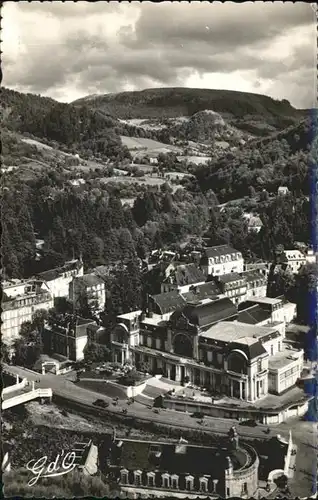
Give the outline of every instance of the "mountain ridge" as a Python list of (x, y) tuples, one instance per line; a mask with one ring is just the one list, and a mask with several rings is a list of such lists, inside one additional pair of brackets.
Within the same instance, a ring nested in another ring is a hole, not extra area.
[[(155, 108), (163, 104), (179, 104), (182, 103), (184, 108), (188, 112), (184, 116), (188, 116), (205, 109), (212, 109), (205, 105), (214, 105), (213, 111), (217, 112), (219, 111), (232, 113), (236, 110), (227, 109), (229, 104), (232, 104), (231, 99), (243, 105), (245, 98), (251, 99), (252, 105), (260, 111), (275, 111), (275, 106), (278, 112), (289, 112), (292, 116), (302, 114), (303, 110), (298, 110), (291, 105), (286, 99), (281, 100), (277, 100), (266, 95), (232, 90), (192, 88), (180, 87), (165, 87), (163, 88), (150, 88), (137, 91), (129, 91), (114, 93), (95, 95), (89, 95), (74, 101), (70, 104), (78, 105), (85, 102), (91, 104), (95, 103), (108, 104), (111, 110), (111, 103), (115, 101), (126, 104), (135, 99), (139, 105), (151, 103)], [(166, 103), (161, 102), (162, 97), (166, 99)], [(273, 109), (266, 109), (265, 104)], [(175, 101), (167, 103), (168, 99)], [(140, 116), (140, 118), (146, 118), (149, 116)], [(241, 110), (235, 111), (239, 115)], [(122, 115), (117, 118), (124, 118)], [(263, 110), (259, 105), (263, 105)], [(176, 111), (172, 109), (172, 114)], [(216, 109), (222, 107), (224, 109)], [(227, 103), (226, 99), (230, 100)], [(251, 111), (253, 106), (250, 106)], [(131, 118), (138, 118), (137, 116)]]
[(116, 93), (88, 96), (71, 102), (75, 106), (80, 106), (84, 104), (95, 110), (106, 112), (115, 118), (128, 120), (135, 119), (149, 119), (160, 120), (173, 119), (179, 117), (189, 117), (199, 112), (209, 110), (217, 113), (230, 124), (254, 135), (265, 135), (271, 132), (282, 130), (294, 124), (306, 115), (307, 110), (299, 110), (293, 107), (287, 99), (277, 100), (266, 95), (229, 90), (203, 89), (179, 87), (166, 87), (164, 88), (146, 89), (139, 91), (128, 91)]

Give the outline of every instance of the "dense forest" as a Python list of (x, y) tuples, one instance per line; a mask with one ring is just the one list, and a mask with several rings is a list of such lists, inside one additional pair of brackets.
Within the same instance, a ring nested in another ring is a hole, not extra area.
[(110, 158), (121, 158), (130, 157), (129, 151), (122, 144), (119, 136), (115, 129), (119, 122), (106, 114), (91, 110), (86, 106), (77, 107), (47, 98), (30, 94), (22, 94), (2, 87), (1, 92), (1, 111), (2, 125), (10, 130), (18, 132), (31, 134), (40, 138), (45, 138), (67, 146), (70, 152), (94, 154), (101, 153)]
[(294, 109), (287, 100), (278, 101), (267, 96), (243, 92), (223, 90), (180, 88), (161, 88), (159, 89), (147, 89), (142, 91), (126, 92), (79, 99), (73, 103), (80, 106), (86, 104), (95, 109), (103, 110), (115, 117), (124, 119), (141, 118), (173, 118), (183, 116), (190, 116), (200, 111), (209, 109), (236, 119), (238, 124), (244, 128), (244, 124), (255, 121), (262, 121), (280, 130), (292, 124), (304, 115), (304, 112)]
[(203, 165), (196, 169), (195, 173), (199, 187), (203, 192), (212, 188), (217, 194), (221, 203), (229, 200), (236, 199), (249, 195), (251, 190), (261, 191), (265, 189), (270, 193), (276, 193), (279, 186), (286, 186), (294, 193), (300, 195), (309, 195), (312, 186), (309, 181), (315, 160), (316, 153), (314, 148), (313, 139), (317, 133), (317, 117), (314, 115), (303, 120), (294, 127), (290, 127), (283, 133), (273, 135), (260, 141), (252, 141), (220, 156), (211, 160), (207, 165)]
[[(132, 210), (128, 207), (123, 208), (119, 196), (109, 187), (104, 185), (91, 189), (80, 191), (63, 185), (63, 179), (53, 171), (28, 184), (17, 184), (3, 190), (2, 197), (2, 224), (3, 266), (7, 275), (16, 277), (33, 274), (47, 268), (59, 265), (68, 258), (81, 254), (88, 267), (121, 260), (125, 261), (133, 259), (137, 256), (143, 258), (150, 249), (182, 240), (188, 234), (200, 234), (207, 228), (209, 213), (207, 202), (202, 195), (191, 194), (183, 190), (172, 195), (169, 186), (165, 185), (158, 192), (147, 191), (139, 195)], [(35, 232), (46, 242), (40, 262), (35, 261)]]

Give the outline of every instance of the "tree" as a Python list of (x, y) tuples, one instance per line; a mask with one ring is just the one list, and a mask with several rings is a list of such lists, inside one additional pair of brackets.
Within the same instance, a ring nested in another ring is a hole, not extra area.
[(54, 300), (54, 308), (57, 314), (63, 314), (61, 315), (70, 314), (73, 312), (73, 306), (71, 302), (65, 297), (56, 297)]
[(250, 198), (255, 198), (256, 194), (256, 192), (255, 188), (251, 185), (250, 187), (249, 185), (248, 192)]
[(34, 313), (32, 317), (32, 324), (35, 329), (41, 334), (43, 333), (44, 326), (49, 314), (47, 310), (43, 309), (39, 309), (34, 312)]
[(310, 326), (316, 325), (317, 321), (317, 317), (316, 313), (317, 307), (317, 288), (318, 282), (317, 278), (318, 274), (316, 264), (307, 264), (301, 268), (296, 278), (296, 295), (298, 299), (297, 302), (297, 312), (299, 321), (300, 321)]
[(295, 278), (292, 272), (285, 270), (279, 269), (269, 278), (268, 287), (268, 296), (274, 298), (278, 296), (283, 295), (289, 300), (293, 300), (295, 293)]
[(26, 322), (22, 323), (20, 330), (20, 336), (14, 341), (13, 346), (13, 359), (15, 364), (27, 367), (32, 368), (43, 352), (43, 348), (41, 332), (38, 330), (39, 326), (43, 320), (40, 314), (36, 319), (34, 324), (31, 322)]
[(107, 346), (91, 342), (93, 343), (88, 343), (84, 349), (84, 360), (89, 363), (100, 362), (110, 361), (110, 350)]
[(10, 363), (11, 359), (11, 351), (9, 345), (4, 342), (2, 342), (1, 355), (1, 359), (3, 363)]

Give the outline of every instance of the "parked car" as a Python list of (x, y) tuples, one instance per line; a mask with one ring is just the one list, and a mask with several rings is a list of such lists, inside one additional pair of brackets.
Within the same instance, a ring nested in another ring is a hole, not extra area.
[(239, 424), (239, 425), (252, 427), (256, 427), (258, 424), (255, 420), (251, 419), (243, 421), (242, 420)]
[(106, 401), (101, 399), (97, 399), (97, 400), (93, 402), (94, 407), (95, 406), (98, 406), (104, 408), (108, 407), (109, 405), (110, 404)]

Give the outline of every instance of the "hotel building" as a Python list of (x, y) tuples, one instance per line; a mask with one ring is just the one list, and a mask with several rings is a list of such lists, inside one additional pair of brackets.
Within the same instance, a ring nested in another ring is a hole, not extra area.
[[(227, 296), (214, 299), (205, 299), (195, 302), (176, 302), (174, 311), (166, 309), (162, 310), (162, 314), (157, 314), (149, 310), (147, 315), (141, 311), (132, 312), (118, 316), (118, 323), (111, 333), (111, 342), (113, 353), (113, 359), (122, 363), (129, 359), (136, 367), (148, 365), (148, 372), (161, 374), (180, 383), (190, 382), (195, 385), (208, 387), (213, 393), (226, 395), (250, 402), (254, 402), (266, 396), (269, 391), (279, 393), (291, 387), (299, 376), (303, 367), (303, 351), (290, 351), (284, 343), (285, 336), (284, 305), (282, 299), (258, 299), (261, 304), (265, 300), (265, 304), (271, 311), (268, 322), (263, 326), (258, 326), (257, 321), (246, 323), (239, 321), (239, 314), (236, 307)], [(281, 383), (283, 372), (285, 382)]]
[(47, 286), (43, 281), (35, 280), (19, 280), (16, 279), (3, 282), (2, 312), (1, 316), (2, 324), (1, 329), (3, 341), (10, 345), (19, 335), (20, 329), (22, 324), (27, 321), (32, 322), (33, 316), (36, 311), (41, 309), (48, 310), (53, 307), (53, 298)]

